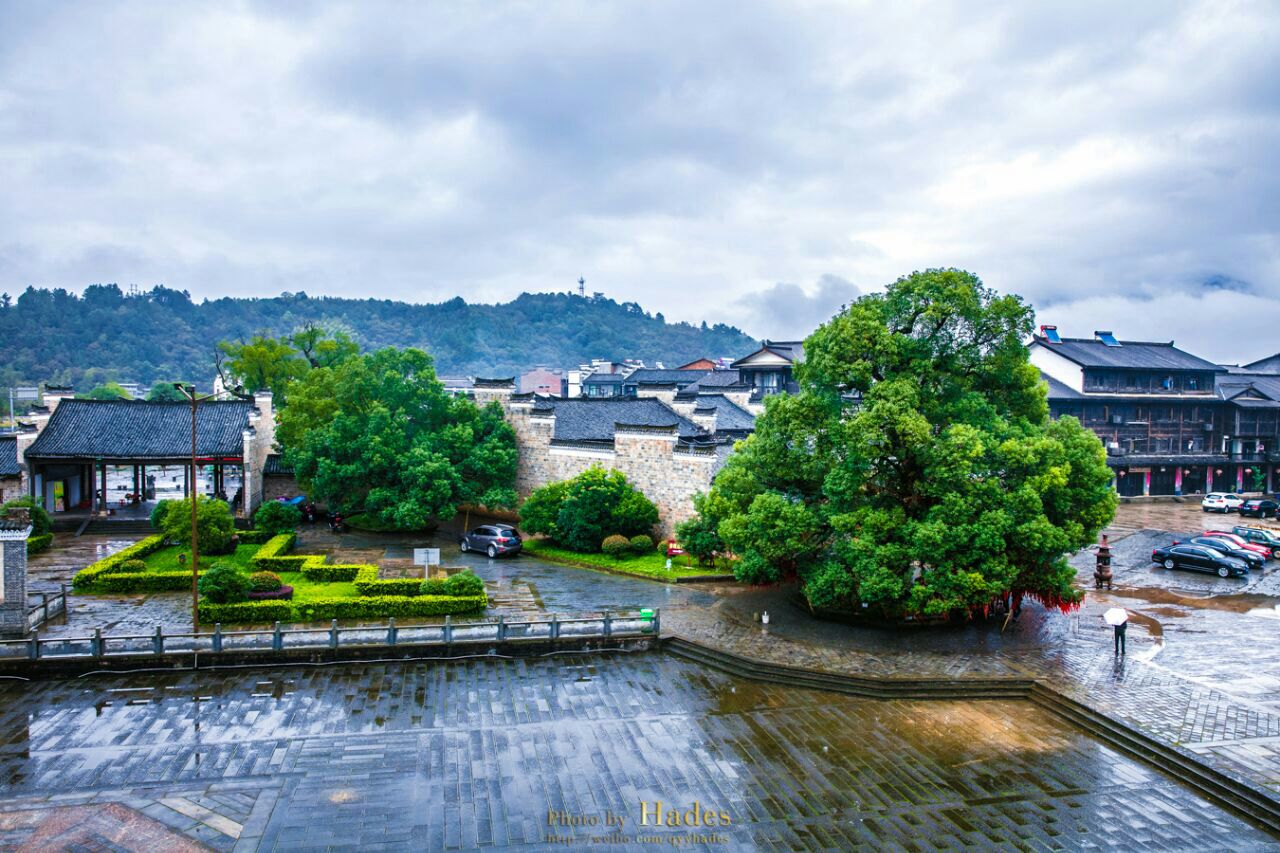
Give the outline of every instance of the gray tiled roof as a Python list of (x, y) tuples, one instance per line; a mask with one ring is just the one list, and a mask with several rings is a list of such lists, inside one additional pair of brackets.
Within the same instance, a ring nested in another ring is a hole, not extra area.
[[(40, 434), (27, 452), (28, 457), (57, 458), (147, 459), (177, 459), (191, 455), (191, 417), (189, 404), (184, 402), (103, 401), (72, 399), (61, 402)], [(196, 455), (203, 457), (240, 457), (243, 450), (243, 432), (249, 425), (249, 414), (255, 407), (251, 401), (206, 401), (198, 406)]]
[(7, 531), (22, 531), (28, 529), (31, 525), (28, 523), (21, 522), (5, 518), (0, 518), (0, 530)]
[(723, 431), (734, 432), (749, 432), (755, 429), (755, 416), (722, 395), (705, 395), (699, 397), (694, 411), (700, 414), (706, 412), (714, 411), (716, 416), (715, 428), (717, 432)]
[(1072, 400), (1085, 399), (1085, 395), (1076, 391), (1058, 380), (1041, 371), (1041, 379), (1049, 385), (1048, 400), (1062, 400), (1067, 399)]
[(271, 475), (292, 476), (294, 472), (293, 468), (285, 463), (281, 454), (268, 454), (263, 470), (263, 475)]
[(1273, 355), (1245, 365), (1243, 366), (1250, 370), (1269, 373), (1280, 373), (1280, 353)]
[(794, 365), (804, 361), (804, 350), (803, 341), (772, 341), (766, 339), (759, 349), (735, 361), (734, 366), (763, 351), (769, 351), (788, 360)]
[(1063, 338), (1061, 344), (1048, 344), (1043, 337), (1035, 336), (1034, 343), (1084, 367), (1151, 369), (1225, 372), (1224, 368), (1174, 347), (1173, 343), (1121, 341), (1118, 347), (1108, 346), (1095, 339), (1073, 338)]
[(1219, 397), (1224, 400), (1230, 400), (1248, 389), (1252, 389), (1272, 400), (1280, 400), (1280, 376), (1274, 376), (1262, 374), (1234, 374), (1221, 375), (1216, 378), (1215, 389)]
[(608, 384), (621, 384), (623, 381), (623, 375), (614, 373), (593, 373), (583, 380), (583, 384), (597, 384), (601, 385)]
[(21, 470), (17, 458), (17, 445), (16, 436), (1, 436), (0, 441), (0, 477), (16, 477), (21, 475)]
[(714, 371), (704, 370), (689, 370), (642, 368), (631, 373), (625, 380), (625, 384), (644, 385), (675, 385), (680, 388), (696, 382), (706, 375)]
[(715, 393), (719, 390), (734, 387), (747, 387), (742, 385), (742, 379), (738, 370), (718, 370), (707, 372), (696, 382), (681, 389), (677, 395), (681, 398), (691, 398), (700, 394)]
[(553, 440), (578, 442), (613, 441), (617, 423), (639, 426), (678, 426), (677, 434), (681, 439), (707, 435), (705, 431), (688, 419), (681, 416), (660, 401), (653, 399), (605, 399), (601, 400), (541, 398), (537, 410), (543, 412), (554, 410), (555, 422)]

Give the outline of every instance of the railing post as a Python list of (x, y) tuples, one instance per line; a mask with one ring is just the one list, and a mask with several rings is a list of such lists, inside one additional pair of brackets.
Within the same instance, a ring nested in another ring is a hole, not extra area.
[(223, 641), (221, 623), (215, 623), (215, 627), (212, 639), (212, 649), (214, 653), (221, 653)]
[(497, 642), (500, 643), (504, 642), (506, 638), (506, 630), (504, 616), (499, 614), (497, 626)]
[(42, 604), (42, 624), (48, 621), (49, 617), (49, 605), (48, 607), (49, 598), (48, 594), (41, 592)]
[(660, 608), (655, 608), (652, 623), (652, 631), (655, 637), (660, 636)]
[(164, 637), (161, 625), (157, 625), (153, 639), (153, 654), (160, 656), (164, 654)]
[(272, 642), (272, 646), (273, 650), (279, 652), (283, 650), (283, 638), (281, 630), (281, 623), (277, 620), (274, 624), (274, 628)]
[(31, 630), (28, 642), (28, 658), (33, 661), (39, 659), (39, 643), (38, 630)]
[(612, 636), (612, 616), (610, 611), (607, 608), (604, 612), (603, 625), (603, 633), (606, 638)]
[(102, 658), (104, 654), (102, 637), (101, 632), (101, 628), (95, 628), (91, 643), (92, 653), (95, 658)]
[(389, 620), (386, 643), (390, 646), (395, 646), (397, 643), (398, 633), (395, 618), (390, 616)]
[(333, 649), (337, 649), (339, 644), (338, 629), (338, 621), (336, 618), (331, 621), (330, 638), (330, 647)]
[(451, 645), (453, 641), (453, 628), (451, 620), (451, 615), (446, 615), (443, 632), (444, 636), (444, 641), (447, 646)]
[(550, 631), (550, 639), (554, 640), (558, 640), (560, 633), (560, 626), (557, 613), (553, 613), (551, 618)]

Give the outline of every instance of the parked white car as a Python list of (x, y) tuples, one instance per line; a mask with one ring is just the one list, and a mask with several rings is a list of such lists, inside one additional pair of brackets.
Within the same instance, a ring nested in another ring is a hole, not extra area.
[(1202, 501), (1202, 508), (1204, 512), (1214, 511), (1223, 513), (1236, 512), (1244, 501), (1241, 496), (1231, 493), (1208, 493)]

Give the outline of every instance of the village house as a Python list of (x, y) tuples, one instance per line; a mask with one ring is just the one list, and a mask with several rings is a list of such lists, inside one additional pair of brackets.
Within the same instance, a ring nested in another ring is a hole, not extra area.
[(1063, 338), (1054, 326), (1043, 326), (1030, 345), (1030, 361), (1039, 368), (1049, 388), (1048, 399), (1052, 417), (1072, 415), (1097, 434), (1105, 446), (1118, 493), (1124, 497), (1193, 495), (1216, 491), (1272, 491), (1279, 474), (1277, 413), (1280, 409), (1280, 376), (1221, 366), (1177, 348), (1173, 342), (1120, 341), (1110, 331), (1097, 331), (1092, 338)]
[[(176, 466), (181, 470), (184, 495), (194, 487), (190, 466), (192, 454), (190, 405), (184, 402), (153, 402), (133, 400), (79, 400), (70, 388), (47, 388), (44, 407), (33, 408), (29, 430), (19, 433), (12, 442), (23, 492), (35, 498), (52, 514), (93, 516), (115, 515), (145, 517), (148, 512), (147, 475), (160, 467)], [(209, 484), (215, 494), (226, 494), (239, 516), (248, 518), (263, 499), (263, 473), (274, 444), (275, 416), (270, 392), (260, 392), (251, 400), (209, 400), (197, 406), (196, 464), (213, 472)], [(107, 491), (108, 473), (122, 469), (131, 473), (124, 490), (118, 494)], [(4, 445), (0, 441), (0, 471), (4, 471)], [(240, 485), (227, 494), (228, 479)]]

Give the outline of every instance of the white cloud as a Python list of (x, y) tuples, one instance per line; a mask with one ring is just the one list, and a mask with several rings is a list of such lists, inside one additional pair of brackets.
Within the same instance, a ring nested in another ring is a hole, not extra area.
[[(1020, 292), (1064, 328), (1093, 329), (1101, 312), (1122, 336), (1185, 337), (1221, 359), (1269, 332), (1257, 317), (1277, 317), (1280, 270), (1280, 176), (1272, 163), (1280, 138), (1280, 8), (1268, 1), (1159, 3), (1004, 4), (472, 4), (392, 5), (0, 4), (0, 160), (7, 165), (0, 209), (0, 289), (108, 281), (169, 284), (202, 296), (296, 291), (418, 300), (498, 300), (528, 289), (568, 289), (580, 274), (596, 289), (679, 319), (733, 320), (760, 337), (800, 335), (854, 293), (928, 266), (966, 266), (998, 289)], [(1249, 294), (1202, 284), (1216, 278), (1243, 282)]]

